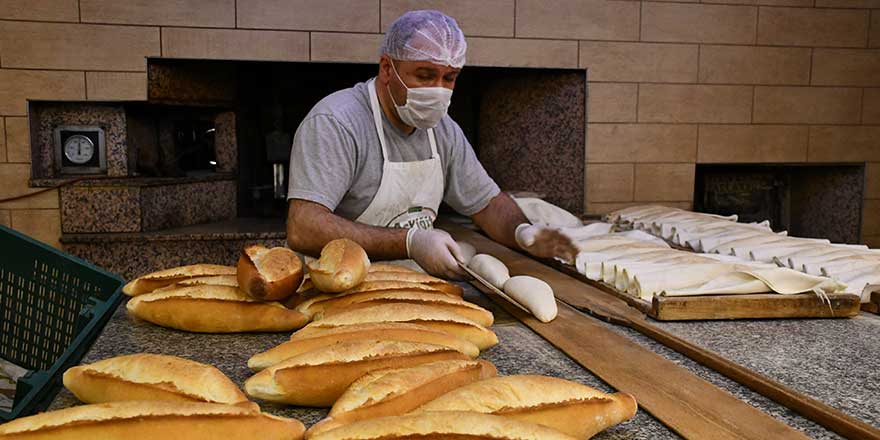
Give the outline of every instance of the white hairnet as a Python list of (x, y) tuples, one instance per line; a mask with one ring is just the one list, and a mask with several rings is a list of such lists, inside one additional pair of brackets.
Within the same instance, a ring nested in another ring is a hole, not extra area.
[(455, 20), (442, 12), (434, 10), (419, 10), (405, 13), (393, 22), (386, 33), (381, 49), (381, 54), (388, 54), (392, 59), (407, 61), (427, 61), (438, 64), (461, 68), (465, 63), (465, 57), (467, 46), (464, 35)]

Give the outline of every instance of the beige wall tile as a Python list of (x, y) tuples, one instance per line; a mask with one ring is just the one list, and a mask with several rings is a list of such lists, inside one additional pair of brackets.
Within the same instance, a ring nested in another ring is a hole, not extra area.
[(852, 88), (804, 87), (770, 87), (758, 86), (755, 91), (754, 116), (754, 123), (775, 123), (838, 124), (859, 123), (860, 116), (861, 90)]
[(805, 85), (809, 83), (810, 77), (810, 60), (811, 50), (807, 48), (785, 48), (742, 46), (725, 46), (705, 45), (700, 47), (700, 55), (699, 78), (702, 83), (749, 84), (785, 84), (792, 85), (801, 84)]
[(376, 33), (384, 31), (379, 25), (379, 0), (237, 0), (237, 26), (241, 28), (301, 30), (355, 32), (368, 33)]
[(595, 0), (518, 0), (516, 4), (516, 37), (555, 38), (597, 40), (623, 40), (634, 41), (639, 39), (639, 2)]
[(580, 66), (588, 69), (590, 81), (647, 82), (678, 82), (691, 83), (696, 82), (697, 75), (698, 45), (642, 43), (600, 42), (580, 42)]
[(870, 38), (870, 47), (880, 48), (880, 10), (872, 10), (871, 13)]
[(863, 213), (862, 232), (863, 236), (873, 236), (880, 235), (880, 200), (864, 200)]
[(0, 210), (0, 225), (6, 226), (7, 227), (11, 227), (11, 212), (8, 210)]
[(637, 117), (638, 84), (622, 84), (589, 82), (587, 102), (588, 106), (587, 118), (588, 122), (635, 122)]
[(791, 6), (812, 7), (814, 0), (702, 0), (702, 3), (723, 4), (753, 5), (776, 6)]
[(45, 71), (0, 69), (0, 115), (27, 115), (26, 99), (81, 100), (85, 98), (84, 74), (79, 72)]
[(133, 101), (146, 100), (147, 84), (147, 76), (145, 73), (111, 72), (86, 72), (87, 96), (89, 100), (96, 100), (111, 101), (120, 100)]
[(311, 60), (325, 62), (342, 62), (377, 63), (379, 59), (379, 52), (384, 36), (380, 34), (325, 33), (319, 32), (311, 32)]
[(0, 162), (7, 162), (6, 145), (6, 140), (5, 123), (4, 118), (0, 118)]
[(601, 202), (608, 202), (629, 201), (633, 201), (633, 164), (587, 164), (586, 169), (587, 178), (586, 197), (588, 203)]
[(693, 201), (695, 168), (695, 164), (635, 164), (635, 201)]
[(740, 125), (739, 125), (704, 125), (699, 128), (698, 163), (769, 163), (802, 162), (806, 161), (809, 130), (807, 126)]
[(641, 84), (639, 91), (639, 122), (749, 123), (751, 118), (752, 86), (671, 85), (651, 84)]
[(867, 161), (880, 162), (880, 149), (877, 142), (880, 137), (880, 126), (816, 126), (810, 128), (810, 134), (808, 158), (810, 162), (860, 162)]
[(864, 47), (866, 43), (868, 24), (868, 12), (863, 10), (822, 9), (802, 8), (781, 8), (765, 7), (761, 9), (758, 30), (758, 44), (803, 46), (848, 47)]
[(58, 248), (62, 248), (59, 240), (61, 235), (60, 216), (60, 209), (25, 209), (23, 210), (11, 210), (11, 218), (12, 228), (32, 238)]
[(466, 36), (491, 36), (514, 37), (514, 18), (515, 0), (382, 0), (381, 5), (381, 28), (384, 32), (396, 19), (407, 11), (429, 9), (439, 10), (454, 18), (462, 29)]
[(641, 41), (648, 41), (717, 43), (736, 44), (753, 44), (755, 40), (755, 31), (757, 19), (757, 8), (749, 6), (711, 5), (693, 5), (670, 3), (657, 3), (647, 2), (643, 4), (641, 29)]
[[(14, 197), (25, 194), (37, 192), (43, 188), (30, 188), (28, 183), (30, 176), (30, 164), (8, 164), (4, 163), (0, 165), (0, 199), (4, 199)], [(51, 190), (34, 196), (8, 202), (0, 203), (0, 209), (26, 209), (49, 208), (58, 208), (58, 190)]]
[(814, 49), (813, 56), (812, 85), (859, 86), (880, 86), (880, 49)]
[(578, 43), (574, 41), (526, 39), (507, 39), (474, 37), (468, 39), (467, 63), (470, 65), (512, 67), (543, 67), (576, 68), (578, 56)]
[(28, 117), (6, 117), (6, 124), (7, 154), (7, 161), (11, 163), (31, 163), (30, 140), (30, 135), (28, 127)]
[(880, 0), (816, 0), (815, 7), (847, 8), (880, 8)]
[(0, 19), (73, 22), (79, 21), (78, 0), (2, 0), (0, 3)]
[[(598, 203), (587, 203), (587, 215), (603, 215), (618, 210), (634, 206), (642, 205), (646, 204), (643, 202), (602, 202)], [(651, 204), (659, 205), (688, 210), (692, 210), (692, 202), (652, 202)]]
[(128, 0), (124, 1), (112, 0), (80, 0), (81, 21), (101, 23), (155, 25), (201, 27), (235, 27), (235, 0)]
[(162, 32), (163, 57), (247, 60), (288, 61), (307, 61), (309, 57), (309, 36), (307, 32), (213, 29), (164, 28)]
[(696, 125), (648, 124), (589, 124), (587, 130), (587, 162), (686, 162), (693, 163), (696, 159), (697, 129)]
[(870, 162), (866, 164), (865, 175), (865, 199), (880, 199), (880, 162)]
[(0, 57), (3, 67), (97, 70), (142, 71), (146, 69), (146, 57), (160, 55), (159, 28), (52, 23), (10, 22), (0, 22)]
[(861, 121), (865, 124), (869, 124), (880, 125), (880, 88), (873, 89), (864, 89), (863, 116)]

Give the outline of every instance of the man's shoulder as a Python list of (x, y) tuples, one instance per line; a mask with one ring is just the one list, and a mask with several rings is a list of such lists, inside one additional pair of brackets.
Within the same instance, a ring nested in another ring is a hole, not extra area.
[(331, 117), (340, 123), (349, 127), (353, 124), (365, 118), (369, 119), (369, 98), (366, 92), (366, 83), (358, 83), (355, 86), (337, 91), (321, 99), (312, 109), (307, 117), (312, 117), (321, 115)]

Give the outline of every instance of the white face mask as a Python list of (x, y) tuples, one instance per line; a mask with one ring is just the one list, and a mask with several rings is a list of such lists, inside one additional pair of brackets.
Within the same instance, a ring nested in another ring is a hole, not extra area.
[(392, 61), (392, 67), (398, 79), (407, 91), (406, 104), (401, 106), (395, 102), (389, 86), (389, 94), (400, 118), (406, 125), (424, 129), (435, 127), (447, 112), (453, 91), (444, 87), (426, 87), (410, 88), (402, 81)]

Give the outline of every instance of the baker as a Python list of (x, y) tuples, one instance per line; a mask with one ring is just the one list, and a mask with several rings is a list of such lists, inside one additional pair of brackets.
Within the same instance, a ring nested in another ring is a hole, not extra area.
[(465, 63), (466, 45), (464, 35), (454, 19), (436, 10), (409, 11), (392, 23), (383, 40), (377, 77), (330, 95), (318, 102), (299, 125), (292, 144), (288, 198), (287, 242), (292, 249), (315, 256), (328, 241), (344, 237), (358, 242), (373, 260), (412, 259), (433, 275), (457, 280), (467, 276), (456, 264), (462, 257), (458, 244), (444, 231), (432, 228), (441, 201), (470, 218), (495, 241), (540, 257), (573, 258), (575, 250), (570, 240), (555, 229), (531, 224), (515, 202), (488, 176), (458, 124), (446, 114), (456, 81)]

